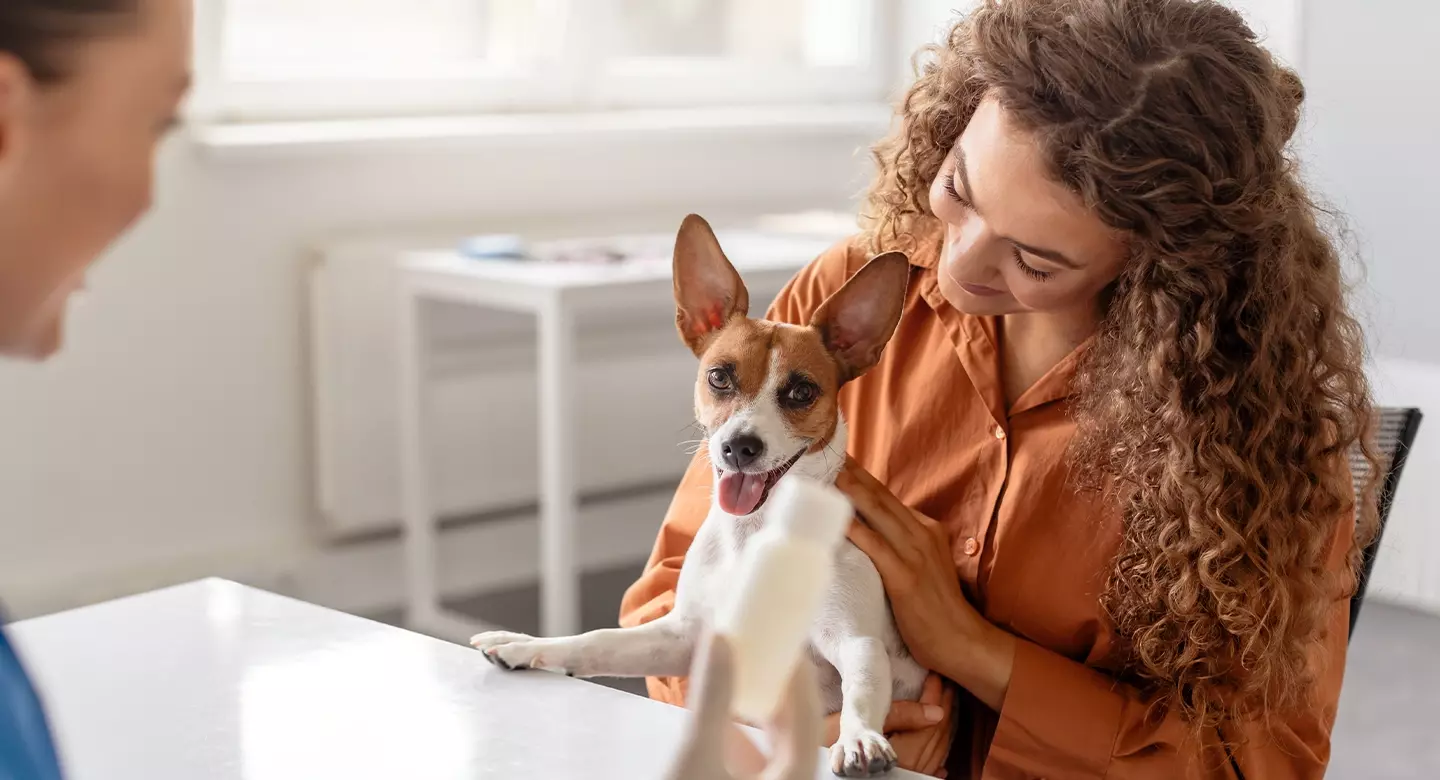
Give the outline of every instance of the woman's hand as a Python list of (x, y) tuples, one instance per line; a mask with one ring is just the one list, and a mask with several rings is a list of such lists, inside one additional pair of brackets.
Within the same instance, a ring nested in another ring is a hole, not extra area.
[(731, 713), (735, 671), (731, 646), (723, 637), (711, 636), (701, 650), (692, 673), (692, 703), (695, 713), (686, 742), (667, 777), (673, 780), (747, 780), (764, 776), (767, 780), (813, 780), (819, 762), (823, 712), (812, 663), (799, 663), (774, 722), (765, 731), (774, 754), (767, 759), (734, 722)]
[[(941, 723), (945, 716), (945, 710), (942, 705), (943, 681), (937, 676), (933, 675), (927, 680), (919, 701), (893, 701), (882, 730), (887, 736), (901, 733), (924, 730)], [(837, 712), (825, 717), (822, 744), (827, 747), (832, 746), (839, 738), (841, 713)]]
[(908, 508), (877, 480), (852, 460), (848, 460), (835, 485), (849, 496), (862, 520), (852, 525), (848, 538), (872, 559), (880, 573), (901, 634), (915, 659), (922, 665), (961, 684), (996, 711), (1002, 706), (1012, 670), (1016, 639), (987, 621), (966, 599), (959, 583), (948, 532), (936, 521)]

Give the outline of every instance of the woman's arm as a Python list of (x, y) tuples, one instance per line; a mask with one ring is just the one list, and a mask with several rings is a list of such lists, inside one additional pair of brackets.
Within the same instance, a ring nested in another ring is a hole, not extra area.
[[(1339, 599), (1333, 604), (1326, 638), (1314, 651), (1315, 684), (1313, 708), (1267, 725), (1247, 724), (1224, 736), (1239, 747), (1227, 753), (1220, 734), (1198, 741), (1178, 712), (1153, 718), (1149, 696), (1096, 669), (1060, 655), (991, 624), (967, 602), (959, 585), (945, 532), (936, 522), (907, 508), (861, 468), (851, 462), (839, 482), (865, 521), (852, 527), (851, 539), (871, 556), (885, 581), (901, 632), (918, 661), (965, 688), (1000, 715), (985, 770), (985, 780), (1016, 778), (1231, 778), (1249, 780), (1297, 780), (1324, 777), (1346, 653), (1349, 599)], [(1340, 572), (1353, 539), (1353, 519), (1338, 524), (1329, 564)]]
[(1217, 731), (1198, 741), (1177, 711), (1158, 719), (1149, 716), (1149, 702), (1141, 692), (1103, 673), (1024, 640), (1016, 639), (1013, 666), (986, 768), (986, 780), (1015, 777), (1136, 778), (1230, 778), (1236, 780), (1318, 780), (1324, 776), (1330, 755), (1330, 736), (1337, 709), (1346, 652), (1349, 600), (1344, 598), (1333, 605), (1326, 639), (1315, 651), (1317, 675), (1312, 708), (1266, 725), (1249, 724), (1223, 735), (1239, 746), (1227, 753)]

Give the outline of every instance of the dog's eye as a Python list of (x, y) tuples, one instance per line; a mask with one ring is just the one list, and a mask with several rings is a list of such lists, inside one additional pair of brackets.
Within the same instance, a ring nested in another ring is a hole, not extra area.
[(807, 406), (814, 402), (818, 395), (818, 388), (810, 382), (800, 382), (791, 386), (785, 393), (785, 400), (791, 407), (800, 407)]
[(714, 390), (722, 392), (727, 391), (731, 389), (731, 379), (729, 373), (723, 369), (719, 368), (715, 368), (708, 371), (708, 384)]

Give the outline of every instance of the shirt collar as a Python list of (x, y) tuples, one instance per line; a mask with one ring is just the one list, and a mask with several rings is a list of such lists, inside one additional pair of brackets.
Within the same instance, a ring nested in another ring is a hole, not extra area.
[(1000, 387), (998, 355), (999, 337), (996, 318), (967, 315), (954, 310), (939, 292), (936, 275), (940, 255), (943, 250), (945, 234), (943, 223), (931, 216), (916, 221), (911, 230), (911, 248), (907, 254), (911, 266), (931, 272), (923, 275), (921, 294), (946, 320), (953, 320), (952, 336), (968, 371), (991, 403), (997, 420), (1054, 402), (1070, 399), (1073, 392), (1072, 385), (1083, 355), (1096, 339), (1093, 335), (1064, 358), (1031, 387), (1024, 392), (1008, 410), (1004, 409)]
[(938, 265), (939, 257), (944, 244), (945, 231), (942, 222), (932, 217), (921, 217), (912, 227), (910, 232), (913, 242), (907, 254), (911, 265), (923, 269), (935, 269)]

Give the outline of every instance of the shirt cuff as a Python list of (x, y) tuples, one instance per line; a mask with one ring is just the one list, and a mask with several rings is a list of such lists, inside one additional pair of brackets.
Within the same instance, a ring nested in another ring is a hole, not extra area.
[(1017, 645), (1012, 675), (987, 760), (987, 778), (992, 763), (1036, 776), (1103, 778), (1109, 769), (1127, 698), (1110, 676), (1022, 639)]

